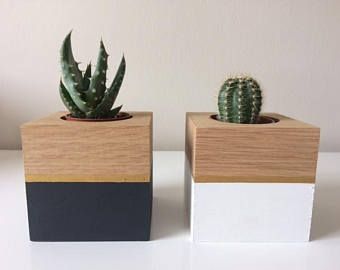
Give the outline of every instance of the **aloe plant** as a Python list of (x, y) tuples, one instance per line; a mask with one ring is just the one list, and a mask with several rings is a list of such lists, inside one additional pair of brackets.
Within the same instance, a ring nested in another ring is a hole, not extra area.
[(95, 69), (93, 75), (91, 72), (91, 63), (88, 64), (86, 69), (83, 73), (79, 68), (79, 63), (75, 61), (72, 50), (71, 43), (71, 31), (63, 41), (61, 52), (60, 60), (62, 71), (62, 77), (60, 80), (60, 85), (59, 90), (62, 101), (70, 112), (72, 117), (81, 118), (109, 118), (114, 117), (118, 114), (122, 107), (122, 105), (113, 109), (112, 108), (120, 89), (124, 77), (126, 66), (124, 55), (123, 56), (116, 74), (110, 86), (106, 89), (106, 76), (108, 55), (106, 51), (102, 39), (100, 42), (100, 48)]
[(260, 87), (258, 83), (253, 78), (246, 76), (239, 76), (228, 78), (223, 84), (219, 92), (218, 99), (218, 107), (219, 113), (216, 118), (221, 121), (227, 122), (238, 123), (244, 123), (253, 124), (257, 122), (261, 110), (262, 100), (262, 96)]

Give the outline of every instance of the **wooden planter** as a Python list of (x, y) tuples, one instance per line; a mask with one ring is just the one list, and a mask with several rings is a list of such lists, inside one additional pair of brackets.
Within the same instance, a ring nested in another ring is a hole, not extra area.
[(152, 112), (130, 112), (133, 117), (126, 120), (106, 122), (93, 122), (65, 121), (60, 118), (67, 112), (59, 112), (42, 119), (24, 124), (21, 129), (25, 171), (26, 187), (30, 237), (31, 241), (98, 241), (149, 240), (150, 233), (152, 202)]
[(319, 128), (278, 114), (264, 114), (276, 118), (280, 122), (268, 124), (236, 124), (220, 122), (211, 118), (212, 113), (187, 113), (186, 124), (186, 185), (187, 203), (190, 215), (191, 225), (191, 234), (194, 241), (250, 242), (255, 241), (308, 241), (310, 233), (319, 140)]

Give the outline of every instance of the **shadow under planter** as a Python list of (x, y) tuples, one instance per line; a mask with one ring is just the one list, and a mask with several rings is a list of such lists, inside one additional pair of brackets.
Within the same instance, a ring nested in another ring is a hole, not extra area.
[(30, 237), (31, 241), (145, 241), (150, 239), (152, 203), (152, 113), (132, 112), (133, 117), (124, 121), (104, 122), (80, 122), (66, 121), (59, 118), (66, 113), (57, 113), (45, 118), (25, 124), (22, 128), (22, 134)]

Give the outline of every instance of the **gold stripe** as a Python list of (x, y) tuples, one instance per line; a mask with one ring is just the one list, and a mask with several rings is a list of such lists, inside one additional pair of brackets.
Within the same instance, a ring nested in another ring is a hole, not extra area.
[(150, 182), (150, 175), (140, 174), (142, 175), (44, 175), (40, 174), (38, 175), (26, 174), (25, 176), (26, 182), (119, 182), (123, 183), (128, 182)]
[(201, 175), (199, 176), (194, 176), (194, 182), (203, 183), (238, 183), (242, 182), (247, 183), (315, 183), (315, 178), (311, 176), (298, 176), (294, 177), (288, 176), (289, 177), (281, 176), (217, 176), (205, 175)]

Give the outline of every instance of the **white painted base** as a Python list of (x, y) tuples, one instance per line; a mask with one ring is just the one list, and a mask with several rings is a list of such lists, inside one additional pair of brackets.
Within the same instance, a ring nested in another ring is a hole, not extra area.
[(279, 183), (194, 183), (188, 162), (186, 161), (185, 171), (186, 185), (186, 197), (190, 218), (191, 236), (194, 241), (205, 242), (300, 242), (309, 241), (313, 204), (314, 188), (315, 184)]

